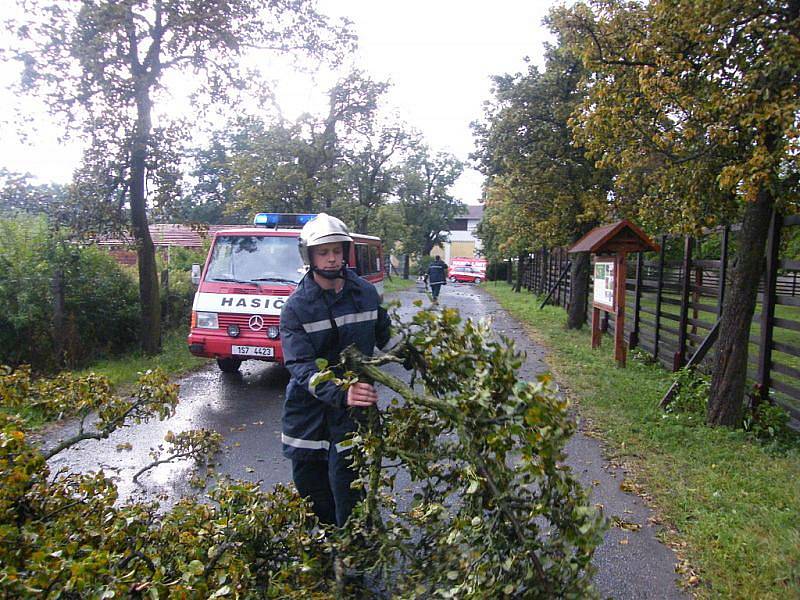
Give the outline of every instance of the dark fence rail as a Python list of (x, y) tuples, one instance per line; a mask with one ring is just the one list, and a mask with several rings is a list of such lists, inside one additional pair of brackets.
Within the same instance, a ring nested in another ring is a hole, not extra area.
[[(626, 336), (629, 347), (644, 351), (670, 370), (677, 370), (687, 363), (712, 331), (721, 313), (726, 290), (730, 283), (730, 269), (736, 233), (729, 228), (719, 228), (700, 238), (684, 236), (659, 236), (660, 252), (629, 255), (626, 285)], [(775, 217), (771, 225), (765, 263), (750, 334), (748, 378), (756, 390), (767, 390), (771, 398), (786, 409), (796, 420), (800, 418), (800, 261), (780, 258), (781, 237), (789, 235), (800, 222), (799, 216)], [(559, 278), (568, 266), (569, 256), (565, 248), (548, 248), (530, 254), (520, 267), (522, 288), (539, 295), (550, 294), (549, 303), (567, 308), (571, 301), (570, 277)], [(613, 332), (614, 314), (604, 313), (604, 327), (607, 332)], [(698, 365), (706, 369), (714, 354), (713, 348)]]

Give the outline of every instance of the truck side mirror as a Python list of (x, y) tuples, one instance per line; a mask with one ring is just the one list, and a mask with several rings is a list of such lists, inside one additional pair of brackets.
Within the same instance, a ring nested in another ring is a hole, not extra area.
[(201, 266), (198, 264), (193, 264), (191, 272), (191, 281), (193, 285), (199, 285), (201, 274)]

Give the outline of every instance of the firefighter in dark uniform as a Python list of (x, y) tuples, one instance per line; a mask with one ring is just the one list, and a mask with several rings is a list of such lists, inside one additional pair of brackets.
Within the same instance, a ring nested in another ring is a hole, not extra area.
[(434, 302), (438, 302), (438, 298), (440, 291), (442, 285), (446, 285), (447, 273), (448, 268), (446, 262), (445, 264), (437, 254), (434, 259), (430, 264), (427, 270), (426, 275), (427, 282), (430, 286)]
[(332, 365), (338, 362), (340, 351), (353, 344), (365, 355), (372, 355), (374, 348), (386, 346), (390, 337), (390, 320), (380, 301), (376, 288), (347, 267), (351, 238), (346, 226), (338, 219), (322, 213), (302, 227), (299, 243), (301, 256), (310, 269), (282, 308), (280, 327), (285, 364), (291, 375), (287, 388), (282, 421), (283, 454), (292, 461), (293, 479), (300, 495), (310, 499), (316, 514), (322, 523), (343, 525), (361, 496), (350, 487), (356, 475), (350, 465), (348, 444), (343, 442), (355, 429), (359, 414), (377, 402), (377, 394), (372, 384), (360, 382), (353, 385), (345, 392), (330, 380), (313, 386), (310, 379), (318, 370), (315, 360), (323, 357)]

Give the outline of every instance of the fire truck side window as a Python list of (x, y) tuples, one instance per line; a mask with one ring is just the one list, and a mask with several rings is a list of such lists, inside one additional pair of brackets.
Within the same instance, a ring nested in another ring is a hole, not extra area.
[(369, 245), (369, 257), (370, 273), (377, 273), (381, 271), (381, 265), (378, 246), (373, 245)]
[(355, 244), (356, 258), (356, 269), (358, 274), (363, 276), (370, 273), (371, 271), (369, 267), (369, 250), (367, 244)]

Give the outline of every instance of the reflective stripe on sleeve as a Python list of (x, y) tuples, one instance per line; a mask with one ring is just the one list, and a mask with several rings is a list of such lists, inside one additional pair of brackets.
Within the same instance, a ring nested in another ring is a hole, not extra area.
[(307, 440), (291, 437), (282, 432), (281, 439), (284, 444), (297, 448), (313, 450), (329, 450), (330, 446), (329, 442), (325, 440)]
[(331, 324), (329, 319), (328, 319), (318, 321), (309, 323), (304, 323), (303, 326), (304, 330), (308, 333), (313, 333), (326, 330), (331, 328)]
[[(366, 321), (377, 320), (378, 310), (373, 310), (343, 315), (334, 319), (337, 325), (340, 326), (362, 322)], [(303, 328), (308, 333), (313, 333), (326, 330), (332, 327), (331, 323), (329, 319), (325, 319), (317, 321), (303, 324)]]

